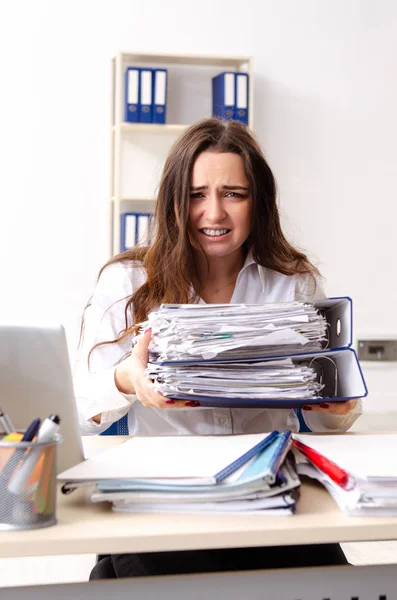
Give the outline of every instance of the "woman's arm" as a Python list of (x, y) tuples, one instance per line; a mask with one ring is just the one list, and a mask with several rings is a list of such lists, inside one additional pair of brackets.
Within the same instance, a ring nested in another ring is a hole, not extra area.
[[(142, 269), (121, 263), (117, 263), (108, 267), (103, 271), (84, 314), (84, 324), (74, 374), (74, 384), (81, 431), (85, 434), (101, 432), (127, 413), (136, 398), (133, 394), (123, 394), (116, 384), (115, 373), (117, 364), (131, 348), (131, 337), (120, 343), (108, 344), (98, 347), (93, 351), (88, 366), (88, 356), (91, 349), (98, 342), (115, 340), (121, 331), (125, 329), (125, 305), (136, 287), (144, 282), (144, 274)], [(128, 324), (132, 323), (132, 318)]]

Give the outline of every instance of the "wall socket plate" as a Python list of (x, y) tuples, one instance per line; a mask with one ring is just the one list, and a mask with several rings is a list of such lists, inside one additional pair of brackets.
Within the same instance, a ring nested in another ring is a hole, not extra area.
[(374, 340), (358, 340), (358, 358), (362, 361), (397, 361), (397, 340), (378, 340), (372, 339)]

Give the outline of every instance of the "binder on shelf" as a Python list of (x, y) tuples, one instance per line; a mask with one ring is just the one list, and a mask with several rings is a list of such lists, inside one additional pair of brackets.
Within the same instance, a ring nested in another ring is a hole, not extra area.
[(213, 117), (215, 117), (226, 120), (231, 120), (234, 118), (235, 96), (235, 72), (223, 72), (212, 79), (212, 91), (213, 113)]
[(120, 252), (123, 252), (135, 246), (137, 237), (137, 223), (138, 225), (137, 213), (122, 213), (120, 216), (121, 221), (120, 228)]
[(235, 99), (234, 116), (234, 120), (238, 120), (248, 126), (248, 96), (249, 92), (248, 79), (248, 73), (239, 72), (235, 74)]
[(140, 122), (145, 123), (153, 123), (153, 106), (152, 102), (153, 100), (152, 96), (153, 78), (153, 69), (145, 68), (140, 68), (140, 89), (139, 108)]
[(167, 69), (153, 69), (153, 123), (163, 124), (166, 124), (166, 114), (167, 92), (167, 88), (168, 74)]
[(153, 215), (150, 213), (129, 212), (120, 214), (121, 223), (120, 224), (120, 252), (123, 252), (135, 246), (148, 246), (151, 242), (150, 232)]
[(133, 123), (139, 122), (139, 68), (133, 67), (127, 67), (125, 74), (125, 121)]

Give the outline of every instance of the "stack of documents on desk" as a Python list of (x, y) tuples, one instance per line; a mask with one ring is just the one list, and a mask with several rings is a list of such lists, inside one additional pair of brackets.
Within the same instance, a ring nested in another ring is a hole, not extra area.
[(150, 362), (186, 362), (218, 359), (229, 360), (295, 354), (304, 351), (308, 353), (320, 350), (326, 338), (326, 321), (323, 315), (311, 304), (299, 302), (288, 302), (257, 305), (231, 304), (206, 304), (162, 305), (159, 310), (149, 314), (149, 325), (152, 330), (152, 342), (150, 346)]
[(319, 480), (327, 489), (342, 510), (352, 515), (365, 516), (397, 516), (397, 434), (367, 435), (351, 434), (347, 433), (342, 435), (336, 434), (328, 435), (294, 434), (294, 438), (302, 442), (336, 465), (346, 473), (348, 477), (345, 485), (336, 483), (335, 477), (331, 478), (332, 472), (325, 467), (318, 468), (303, 456), (300, 452), (296, 453), (297, 466), (299, 474), (306, 475)]
[(110, 502), (116, 512), (227, 513), (289, 515), (294, 514), (300, 483), (291, 449), (292, 437), (290, 430), (282, 433), (275, 431), (270, 434), (258, 434), (227, 436), (188, 436), (149, 438), (134, 438), (59, 475), (58, 479), (64, 483), (62, 490), (66, 493), (76, 487), (95, 482), (96, 488), (92, 495), (92, 502)]

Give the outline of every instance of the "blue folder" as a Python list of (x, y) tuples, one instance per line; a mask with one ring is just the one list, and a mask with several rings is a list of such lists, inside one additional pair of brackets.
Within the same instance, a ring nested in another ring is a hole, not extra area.
[(125, 121), (133, 123), (139, 122), (139, 68), (135, 67), (130, 67), (126, 69), (125, 74)]
[(212, 79), (212, 98), (213, 108), (212, 106), (213, 117), (225, 120), (233, 120), (234, 116), (235, 96), (235, 72), (223, 72)]
[(234, 119), (248, 125), (248, 121), (249, 93), (249, 77), (247, 73), (241, 72), (235, 73), (235, 94)]
[(153, 104), (152, 106), (153, 99), (152, 95), (153, 77), (153, 69), (145, 68), (140, 68), (140, 87), (139, 108), (140, 122), (145, 123), (153, 123)]
[(153, 123), (165, 124), (166, 120), (167, 87), (168, 74), (167, 69), (153, 69), (153, 88), (152, 92), (153, 98), (152, 104), (153, 108)]

